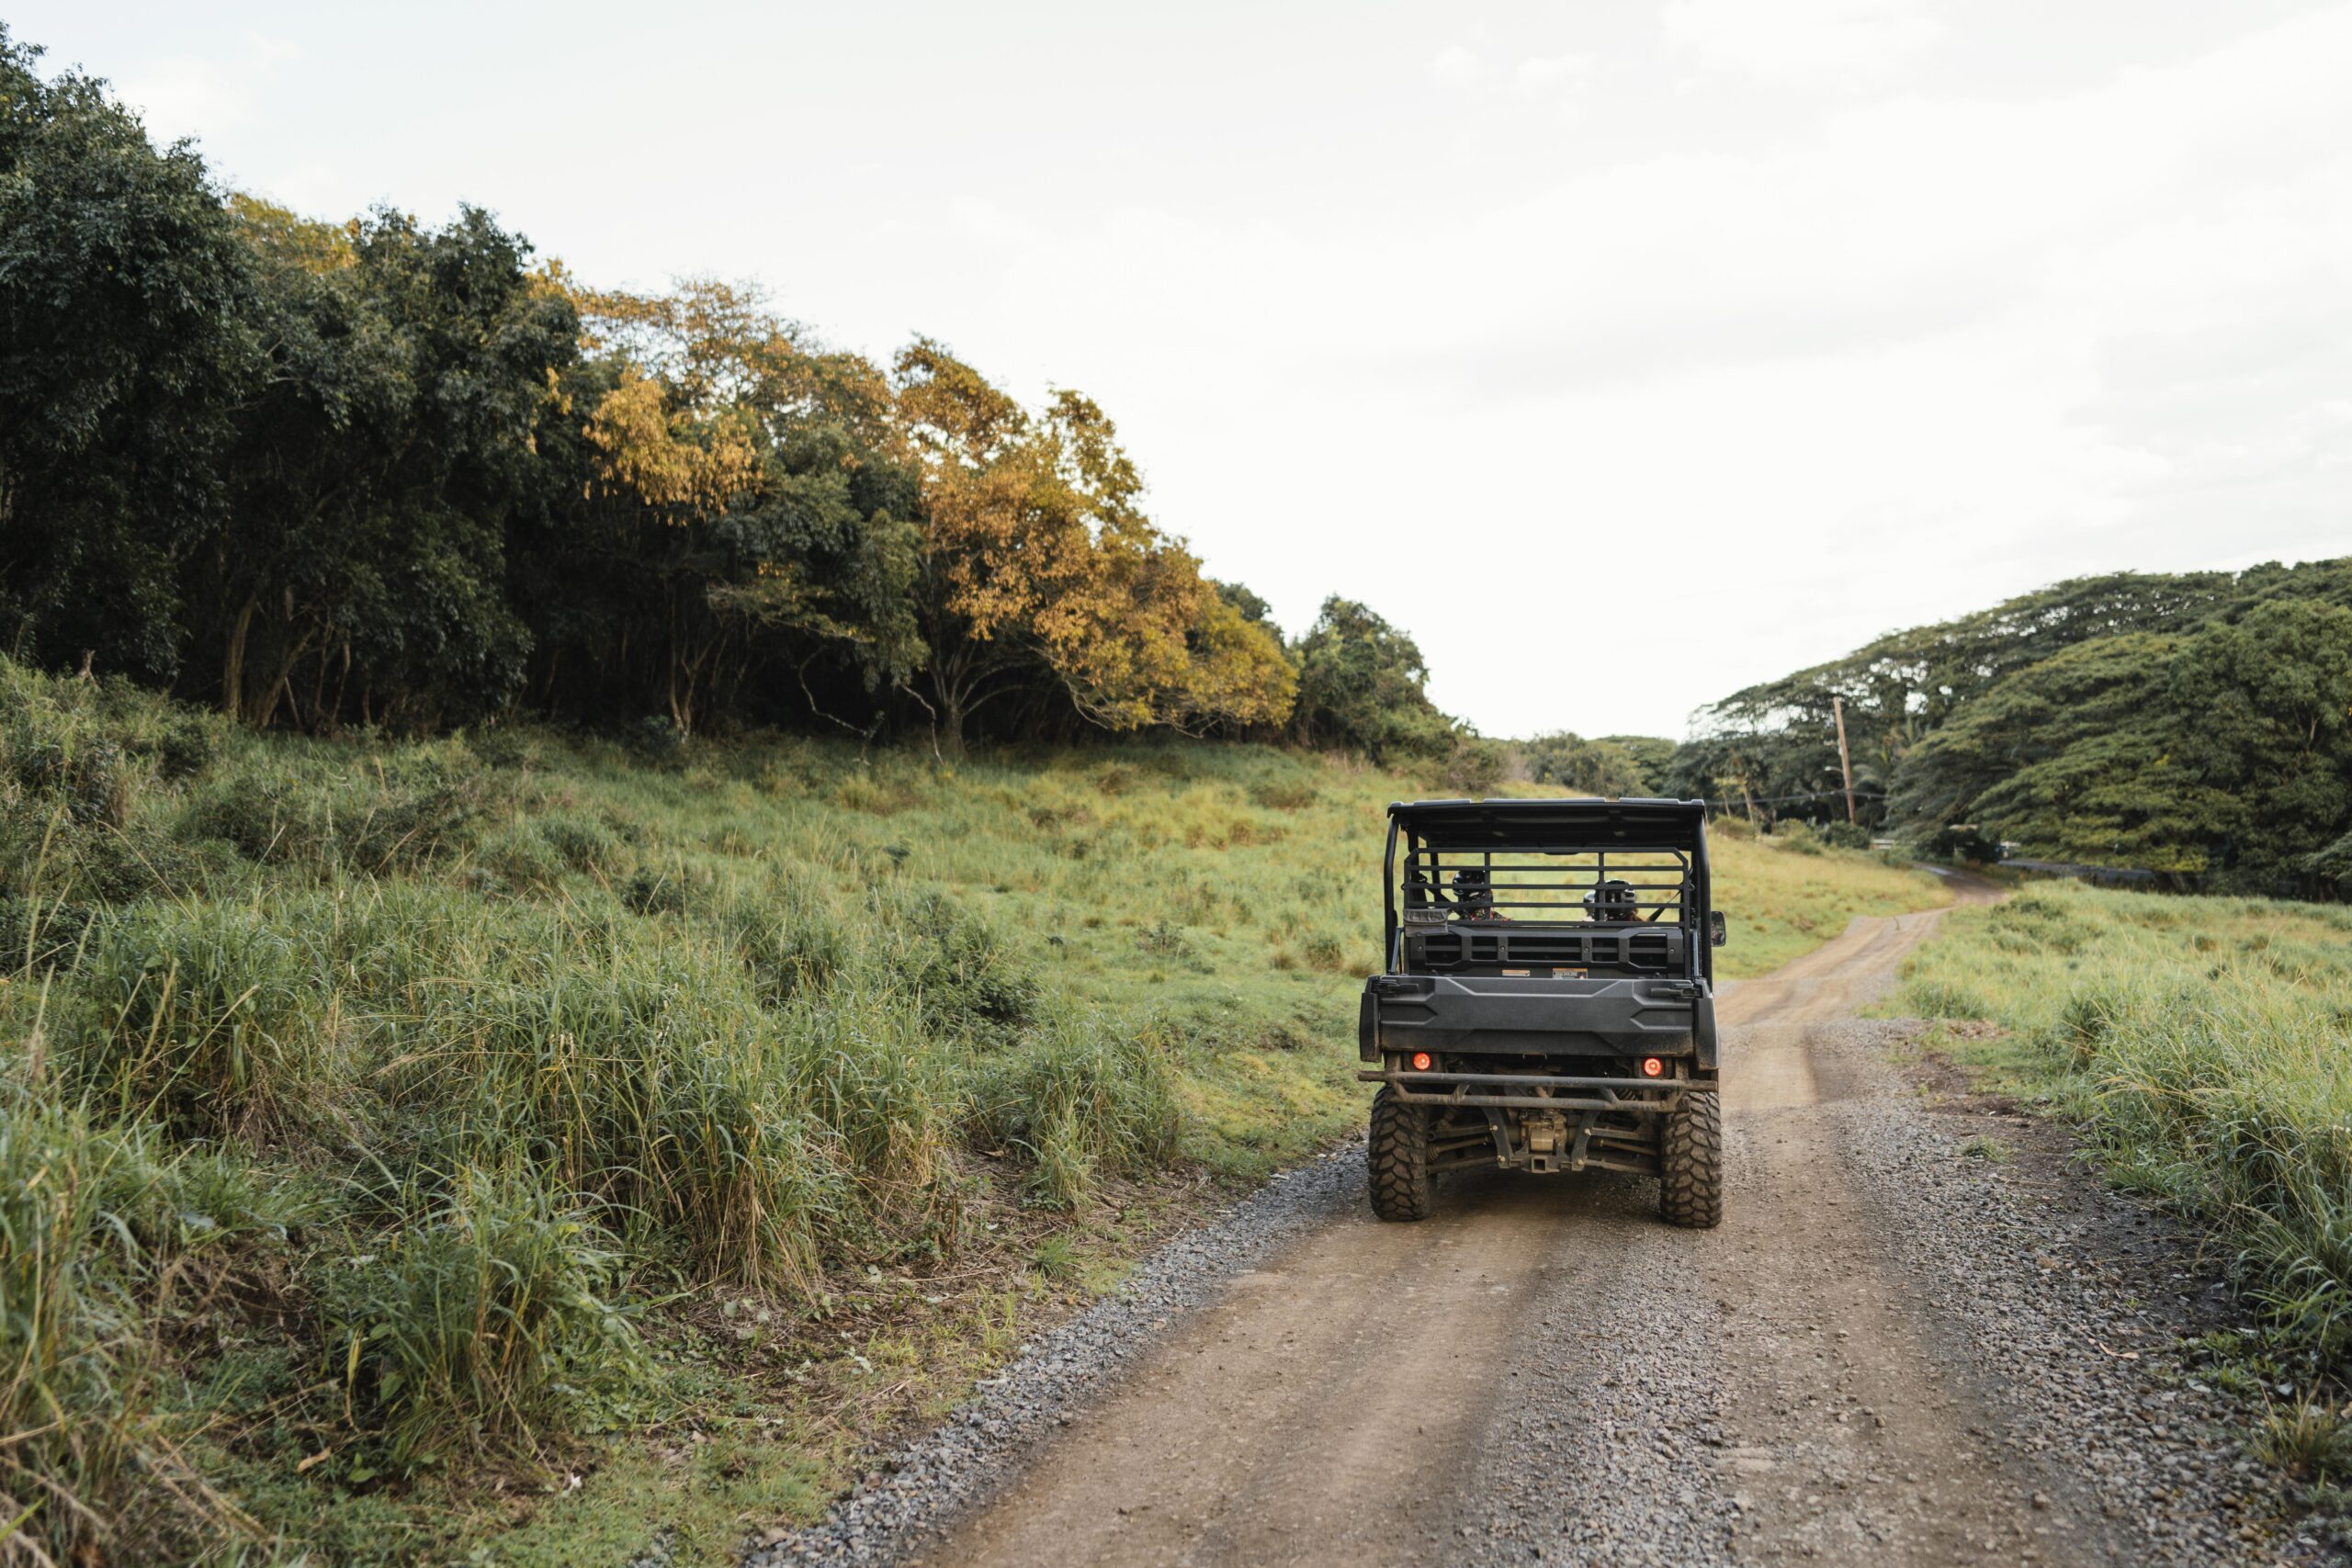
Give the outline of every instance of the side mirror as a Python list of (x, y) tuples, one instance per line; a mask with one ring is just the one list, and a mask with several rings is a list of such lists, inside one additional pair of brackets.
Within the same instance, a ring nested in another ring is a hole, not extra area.
[(1709, 911), (1709, 933), (1711, 945), (1717, 947), (1725, 945), (1727, 939), (1727, 928), (1725, 917), (1721, 911)]

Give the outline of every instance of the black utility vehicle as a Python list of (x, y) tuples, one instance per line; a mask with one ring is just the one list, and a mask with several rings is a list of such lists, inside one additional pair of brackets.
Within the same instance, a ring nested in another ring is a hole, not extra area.
[(1384, 1220), (1419, 1220), (1429, 1213), (1433, 1179), (1444, 1171), (1485, 1167), (1553, 1172), (1598, 1168), (1658, 1176), (1665, 1219), (1680, 1225), (1714, 1226), (1722, 1215), (1721, 1120), (1712, 949), (1724, 941), (1724, 918), (1712, 908), (1702, 805), (1662, 799), (1508, 799), (1393, 803), (1385, 860), (1385, 973), (1367, 979), (1360, 1009), (1361, 1078), (1382, 1084), (1372, 1107), (1368, 1159), (1372, 1204)]

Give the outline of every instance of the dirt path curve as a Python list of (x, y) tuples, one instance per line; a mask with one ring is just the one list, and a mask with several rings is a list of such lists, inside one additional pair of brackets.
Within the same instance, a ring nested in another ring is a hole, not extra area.
[(1772, 975), (1740, 986), (1723, 1000), (1732, 1180), (1727, 1222), (1715, 1233), (1674, 1232), (1653, 1218), (1654, 1185), (1621, 1178), (1456, 1177), (1426, 1224), (1384, 1226), (1361, 1210), (1302, 1238), (1187, 1318), (1125, 1380), (1040, 1453), (1023, 1475), (920, 1560), (943, 1564), (1376, 1564), (1542, 1558), (1544, 1545), (1502, 1545), (1501, 1520), (1545, 1513), (1552, 1561), (2133, 1562), (2138, 1555), (2055, 1470), (2031, 1469), (1994, 1441), (2000, 1404), (1889, 1264), (1903, 1241), (1871, 1225), (1838, 1158), (1840, 1067), (1807, 1044), (1813, 1031), (1847, 1016), (1939, 918), (1932, 913), (1858, 921), (1837, 941)]

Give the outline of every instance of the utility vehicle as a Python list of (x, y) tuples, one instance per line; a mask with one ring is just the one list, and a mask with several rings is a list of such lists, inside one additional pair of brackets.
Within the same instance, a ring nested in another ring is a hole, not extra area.
[(1360, 1005), (1361, 1079), (1380, 1084), (1371, 1112), (1368, 1168), (1372, 1205), (1383, 1220), (1419, 1220), (1429, 1214), (1435, 1179), (1448, 1171), (1488, 1167), (1550, 1174), (1596, 1168), (1657, 1176), (1666, 1220), (1698, 1228), (1718, 1224), (1722, 1213), (1722, 1139), (1712, 951), (1725, 940), (1724, 919), (1712, 906), (1703, 805), (1693, 801), (1627, 799), (1440, 800), (1391, 804), (1385, 866), (1385, 973), (1367, 978)]

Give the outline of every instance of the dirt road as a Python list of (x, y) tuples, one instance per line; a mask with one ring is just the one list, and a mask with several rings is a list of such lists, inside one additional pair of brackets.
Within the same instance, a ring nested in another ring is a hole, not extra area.
[(1720, 1231), (1675, 1232), (1654, 1219), (1654, 1185), (1626, 1178), (1456, 1177), (1426, 1224), (1384, 1226), (1358, 1207), (1287, 1246), (1185, 1319), (987, 1505), (919, 1552), (926, 1564), (1363, 1564), (1486, 1562), (2125, 1562), (2207, 1560), (2196, 1542), (2154, 1542), (2132, 1512), (2098, 1495), (2073, 1457), (2002, 1437), (2031, 1426), (1972, 1337), (1923, 1299), (1904, 1228), (1869, 1190), (1867, 1172), (1903, 1155), (1848, 1146), (1888, 1136), (1860, 1101), (1888, 1093), (1885, 1073), (1833, 1046), (1837, 1032), (1939, 917), (1933, 913), (1858, 922), (1836, 942), (1724, 998), (1731, 1201)]

